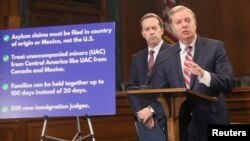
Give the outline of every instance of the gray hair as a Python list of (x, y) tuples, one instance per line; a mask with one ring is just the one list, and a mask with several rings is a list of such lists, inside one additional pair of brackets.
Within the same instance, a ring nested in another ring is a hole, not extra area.
[(171, 25), (172, 21), (172, 15), (176, 13), (177, 12), (181, 11), (182, 10), (188, 10), (192, 15), (195, 21), (196, 21), (196, 17), (194, 12), (192, 10), (185, 6), (180, 5), (173, 7), (168, 13), (169, 22)]

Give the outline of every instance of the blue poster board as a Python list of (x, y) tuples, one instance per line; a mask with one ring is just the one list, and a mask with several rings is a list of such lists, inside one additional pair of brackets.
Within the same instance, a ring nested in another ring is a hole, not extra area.
[(0, 31), (0, 112), (0, 118), (25, 118), (49, 116), (51, 117), (68, 116), (95, 115), (115, 115), (115, 22), (107, 22), (105, 23), (84, 24), (76, 25), (58, 26), (4, 30)]

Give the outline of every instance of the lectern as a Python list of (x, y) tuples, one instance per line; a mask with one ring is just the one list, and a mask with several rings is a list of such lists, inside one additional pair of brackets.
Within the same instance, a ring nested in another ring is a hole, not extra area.
[(181, 105), (185, 99), (194, 101), (195, 102), (217, 102), (217, 99), (214, 97), (210, 97), (201, 93), (197, 92), (184, 88), (170, 88), (166, 89), (147, 89), (129, 90), (128, 89), (127, 94), (131, 94), (139, 96), (156, 94), (157, 95), (157, 99), (162, 105), (164, 109), (165, 114), (167, 118), (168, 132), (168, 140), (171, 141), (179, 141), (179, 110)]

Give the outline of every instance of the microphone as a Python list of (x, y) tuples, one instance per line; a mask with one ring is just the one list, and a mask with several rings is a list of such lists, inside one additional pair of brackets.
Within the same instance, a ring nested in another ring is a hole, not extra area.
[[(142, 85), (134, 87), (135, 90), (135, 88), (138, 89), (152, 89), (153, 87), (148, 85), (148, 82), (151, 74), (154, 68), (166, 61), (170, 59), (173, 56), (177, 54), (181, 51), (181, 48), (178, 48), (174, 53), (170, 54), (171, 52), (168, 51), (170, 47), (168, 49), (164, 50), (165, 51), (159, 53), (157, 57), (158, 59), (159, 55), (162, 55), (167, 56), (161, 60), (157, 63), (152, 66), (148, 72), (146, 78), (145, 85)], [(166, 51), (166, 55), (165, 53)]]

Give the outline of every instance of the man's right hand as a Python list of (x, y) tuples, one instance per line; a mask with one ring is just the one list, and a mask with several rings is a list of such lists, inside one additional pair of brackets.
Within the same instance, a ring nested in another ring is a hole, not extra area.
[(149, 108), (150, 107), (146, 107), (144, 108), (138, 112), (137, 113), (138, 120), (142, 122), (148, 129), (150, 129), (154, 127), (154, 121), (153, 114)]

